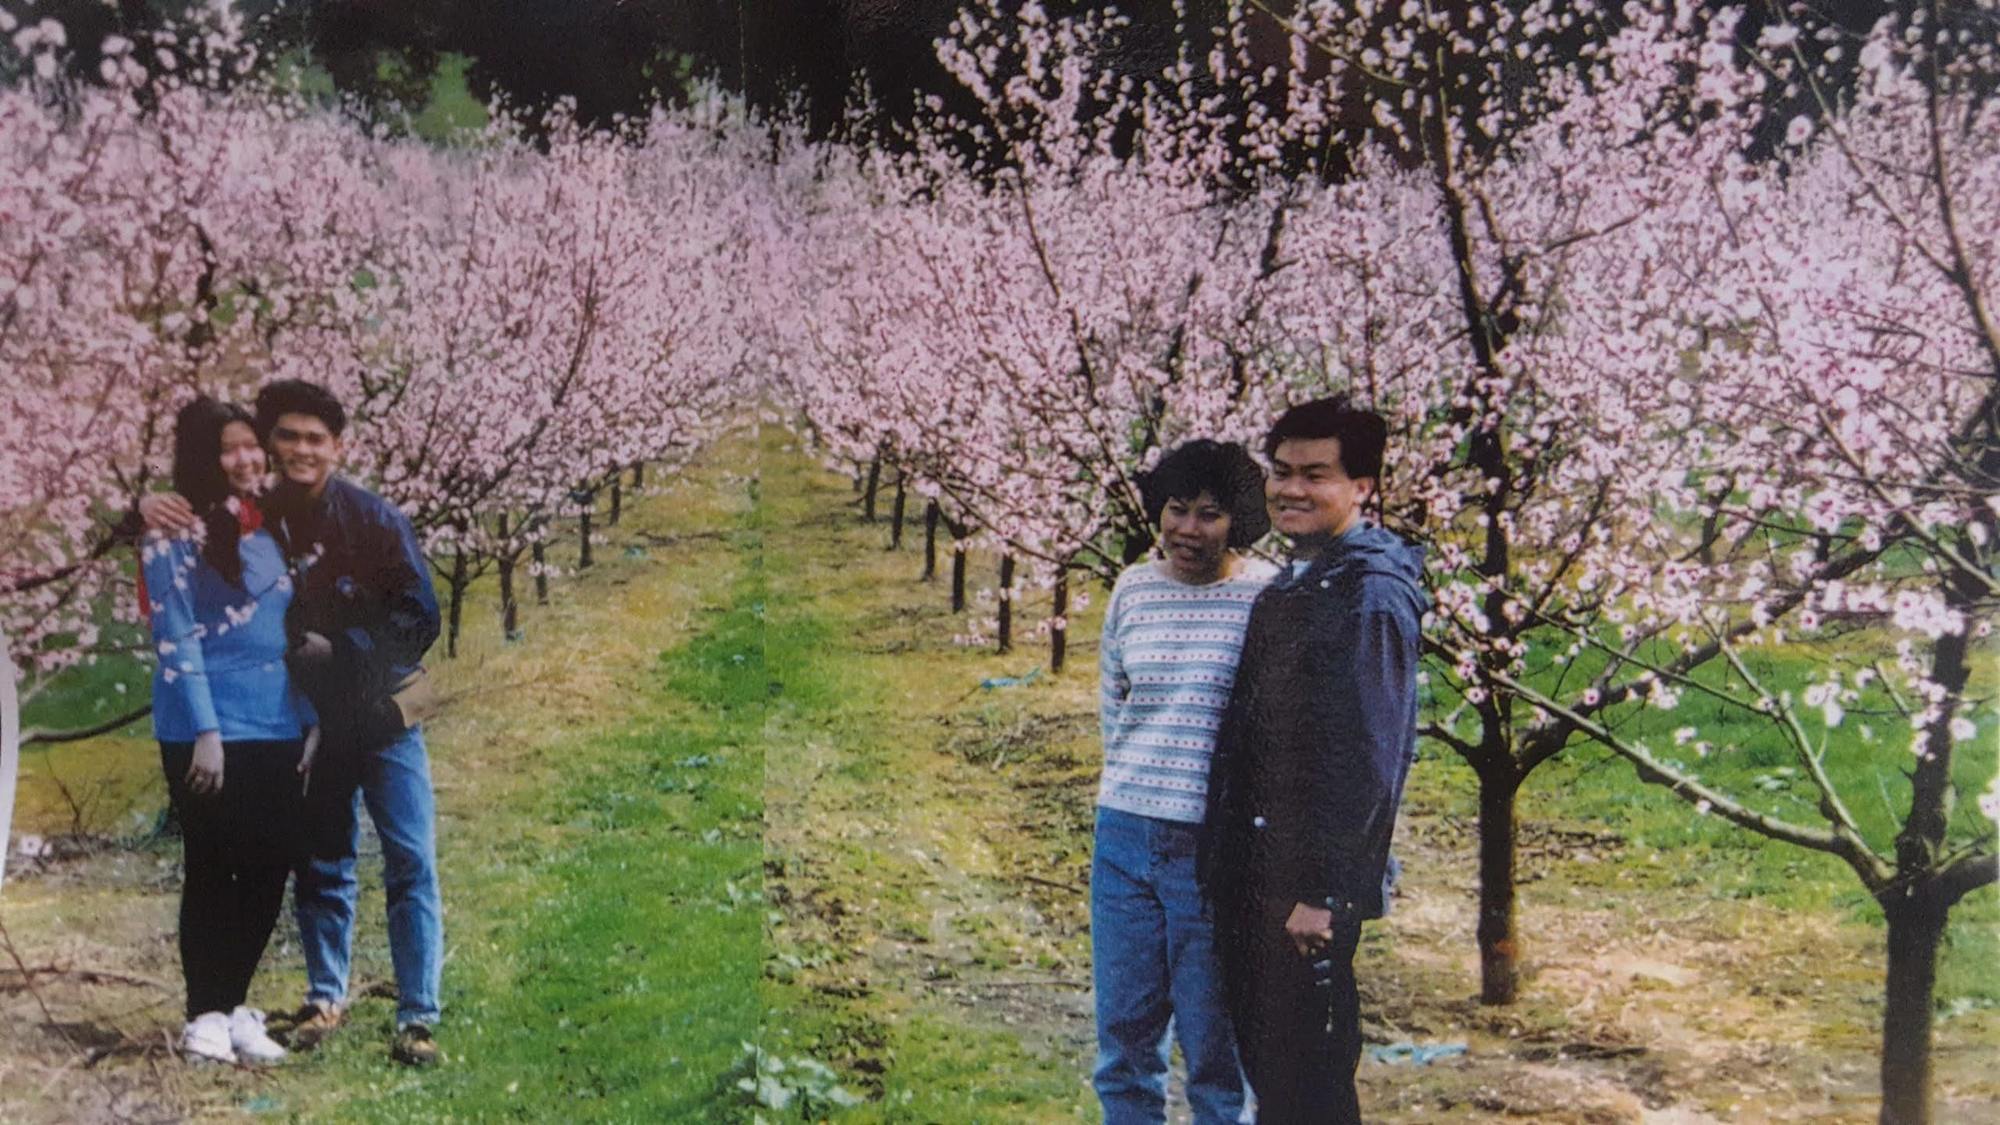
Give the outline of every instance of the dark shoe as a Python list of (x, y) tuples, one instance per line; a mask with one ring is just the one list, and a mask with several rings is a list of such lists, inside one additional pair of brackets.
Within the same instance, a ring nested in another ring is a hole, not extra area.
[(336, 1005), (322, 1001), (308, 1001), (294, 1014), (288, 1042), (292, 1049), (302, 1051), (312, 1050), (333, 1034), (344, 1022), (344, 1012)]
[(392, 1056), (397, 1062), (414, 1067), (429, 1067), (440, 1061), (441, 1053), (428, 1025), (420, 1023), (408, 1023), (398, 1029), (392, 1047)]

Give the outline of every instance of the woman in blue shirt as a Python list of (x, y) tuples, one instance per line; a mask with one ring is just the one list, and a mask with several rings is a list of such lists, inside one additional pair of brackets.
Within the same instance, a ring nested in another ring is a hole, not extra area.
[(182, 1047), (190, 1056), (220, 1061), (273, 1062), (285, 1053), (265, 1032), (263, 1013), (245, 1006), (248, 987), (279, 914), (287, 876), (299, 857), (298, 826), (303, 821), (302, 764), (318, 734), (309, 707), (292, 687), (286, 668), (285, 614), (292, 595), (284, 554), (263, 526), (256, 500), (265, 480), (266, 458), (248, 413), (204, 396), (177, 414), (172, 482), (201, 517), (192, 534), (149, 534), (142, 545), (142, 589), (158, 659), (153, 686), (153, 718), (168, 789), (184, 835), (184, 876), (178, 937), (188, 997)]

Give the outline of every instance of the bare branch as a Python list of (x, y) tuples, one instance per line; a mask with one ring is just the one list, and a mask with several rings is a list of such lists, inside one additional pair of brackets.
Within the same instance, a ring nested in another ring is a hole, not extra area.
[(1938, 875), (1939, 886), (1947, 905), (1955, 904), (1967, 894), (2000, 880), (2000, 856), (1989, 847), (1970, 854), (1963, 855), (1947, 864)]
[(1732, 823), (1766, 837), (1835, 856), (1846, 862), (1871, 891), (1887, 883), (1894, 876), (1894, 867), (1854, 838), (1831, 830), (1800, 825), (1756, 811), (1654, 756), (1642, 745), (1620, 737), (1600, 723), (1501, 673), (1489, 673), (1494, 679), (1537, 708), (1564, 721), (1632, 763), (1642, 781), (1662, 786), (1688, 803), (1705, 808)]
[(21, 739), (21, 745), (51, 745), (85, 740), (116, 731), (149, 715), (153, 707), (148, 703), (121, 715), (84, 728), (51, 731), (37, 729), (24, 732)]
[(1814, 752), (1810, 739), (1795, 711), (1787, 702), (1768, 691), (1741, 658), (1735, 647), (1724, 642), (1722, 651), (1729, 664), (1759, 698), (1768, 712), (1779, 719), (1779, 724), (1820, 795), (1819, 810), (1842, 831), (1860, 839), (1859, 829), (1824, 769), (1821, 755)]

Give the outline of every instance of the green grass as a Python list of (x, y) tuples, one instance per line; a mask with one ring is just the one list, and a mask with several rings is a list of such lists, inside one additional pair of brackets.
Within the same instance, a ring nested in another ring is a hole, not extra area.
[[(920, 999), (921, 989), (882, 979), (857, 947), (881, 940), (923, 942), (930, 909), (915, 899), (924, 877), (892, 834), (877, 838), (825, 840), (803, 855), (775, 851), (771, 862), (810, 864), (812, 885), (861, 911), (833, 924), (836, 941), (817, 936), (813, 920), (773, 911), (765, 971), (766, 1049), (832, 1064), (848, 1089), (867, 1100), (839, 1117), (859, 1122), (1071, 1121), (1083, 1116), (1082, 1061), (1037, 1049), (993, 1019)], [(899, 813), (955, 819), (952, 807), (917, 809), (919, 779), (909, 774), (936, 727), (914, 694), (982, 676), (972, 655), (873, 657), (859, 643), (886, 597), (908, 597), (871, 581), (866, 570), (876, 531), (853, 525), (840, 494), (797, 453), (778, 448), (794, 437), (772, 430), (760, 451), (767, 488), (759, 503), (769, 530), (766, 654), (775, 705), (767, 731), (774, 745), (772, 785), (789, 794), (862, 803), (869, 821)], [(799, 749), (801, 743), (821, 747), (819, 765)], [(906, 570), (908, 555), (887, 564)], [(830, 582), (824, 568), (844, 572)]]
[[(455, 942), (446, 974), (446, 1021), (439, 1033), (451, 1060), (430, 1074), (385, 1072), (379, 1038), (347, 1033), (302, 1069), (304, 1115), (345, 1121), (542, 1120), (558, 1105), (566, 1121), (714, 1121), (729, 1098), (724, 1081), (744, 1041), (756, 1037), (762, 1014), (756, 988), (762, 959), (762, 747), (757, 739), (768, 689), (762, 656), (760, 540), (748, 521), (732, 535), (727, 563), (734, 573), (725, 604), (706, 607), (705, 628), (638, 673), (617, 711), (634, 719), (556, 746), (552, 780), (499, 807), (474, 811), (474, 830), (442, 841), (448, 851), (483, 851), (446, 886), (448, 931), (456, 908), (492, 920), (468, 941)], [(357, 1006), (361, 1024), (386, 1030), (390, 1003), (376, 998)], [(339, 1091), (339, 1101), (304, 1100), (314, 1090)]]
[[(67, 731), (94, 726), (144, 704), (150, 695), (152, 669), (134, 656), (116, 654), (99, 657), (95, 662), (68, 669), (48, 681), (22, 707), (23, 730)], [(134, 724), (134, 731), (144, 724)]]
[(783, 1049), (834, 1059), (864, 1045), (883, 1071), (878, 1077), (864, 1073), (849, 1081), (855, 1089), (868, 1090), (867, 1102), (839, 1116), (842, 1121), (916, 1123), (969, 1122), (1072, 1121), (1085, 1118), (1082, 1102), (1088, 1098), (1073, 1067), (1052, 1065), (1050, 1058), (1027, 1050), (1017, 1035), (973, 1027), (957, 1020), (927, 1014), (893, 1021), (859, 1015), (849, 1006), (828, 1005), (802, 995), (776, 997), (777, 1008), (785, 1024), (774, 1037)]
[[(1830, 906), (1852, 919), (1880, 928), (1882, 912), (1850, 867), (1830, 855), (1763, 838), (1712, 815), (1694, 814), (1687, 803), (1662, 788), (1640, 782), (1629, 762), (1582, 738), (1528, 778), (1518, 809), (1523, 823), (1591, 828), (1615, 834), (1627, 843), (1616, 864), (1565, 864), (1564, 880), (1617, 893), (1686, 893), (1725, 898), (1753, 898), (1784, 909), (1821, 910)], [(1677, 709), (1629, 708), (1616, 730), (1755, 809), (1810, 827), (1824, 826), (1815, 790), (1773, 721), (1688, 691)], [(1824, 770), (1873, 849), (1888, 857), (1909, 805), (1910, 726), (1898, 716), (1852, 712), (1830, 729), (1817, 709), (1797, 705), (1808, 737), (1824, 741)], [(1940, 1009), (2000, 1005), (2000, 980), (1989, 969), (2000, 957), (2000, 893), (1990, 886), (1968, 897), (1954, 910), (1941, 961), (1936, 1003)], [(1796, 643), (1754, 651), (1745, 660), (1768, 690), (1798, 699), (1830, 662), (1886, 649), (1879, 636), (1862, 632), (1817, 647)], [(1954, 747), (1953, 776), (1962, 797), (1954, 809), (1954, 839), (1967, 840), (1991, 829), (1975, 803), (1996, 772), (2000, 717), (1989, 704), (1968, 709), (1979, 733)], [(1442, 746), (1427, 746), (1414, 791), (1470, 817), (1477, 782), (1470, 768)], [(1991, 646), (1980, 652), (1968, 699), (1992, 699), (1999, 679)], [(1704, 757), (1676, 743), (1675, 732), (1687, 726), (1716, 748)], [(1580, 683), (1597, 670), (1581, 659), (1569, 682)], [(1701, 674), (1710, 683), (1725, 670), (1712, 666)]]

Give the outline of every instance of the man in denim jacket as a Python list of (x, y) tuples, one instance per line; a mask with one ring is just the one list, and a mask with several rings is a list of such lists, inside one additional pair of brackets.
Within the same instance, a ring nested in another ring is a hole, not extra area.
[(1251, 612), (1231, 702), (1218, 737), (1208, 805), (1212, 843), (1203, 881), (1217, 900), (1218, 936), (1243, 1065), (1257, 1101), (1259, 1123), (1359, 1123), (1354, 1076), (1360, 1052), (1359, 1003), (1352, 962), (1362, 921), (1383, 914), (1393, 825), (1415, 746), (1416, 676), (1423, 611), (1420, 552), (1359, 515), (1379, 479), (1387, 429), (1381, 417), (1329, 398), (1295, 407), (1278, 420), (1265, 441), (1272, 468), (1266, 491), (1274, 527), (1292, 540), (1293, 561), (1260, 595)]

